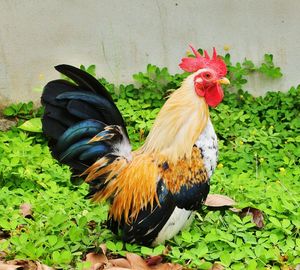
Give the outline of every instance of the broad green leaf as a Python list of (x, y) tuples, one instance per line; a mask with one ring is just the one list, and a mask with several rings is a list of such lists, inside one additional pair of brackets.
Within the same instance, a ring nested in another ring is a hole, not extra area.
[(29, 120), (28, 120), (18, 127), (20, 129), (26, 131), (40, 133), (42, 132), (42, 123), (40, 118), (33, 118)]

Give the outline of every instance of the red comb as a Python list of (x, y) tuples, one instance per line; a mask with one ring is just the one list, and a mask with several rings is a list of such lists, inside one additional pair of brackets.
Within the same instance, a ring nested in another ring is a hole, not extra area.
[(204, 50), (204, 54), (202, 57), (201, 55), (194, 47), (190, 45), (190, 47), (194, 53), (195, 57), (189, 57), (183, 58), (180, 64), (179, 65), (182, 70), (189, 72), (195, 72), (200, 69), (205, 68), (211, 68), (215, 70), (218, 74), (221, 77), (225, 76), (227, 72), (226, 64), (225, 63), (221, 58), (217, 56), (217, 53), (215, 48), (213, 48), (213, 54), (211, 59), (206, 50)]

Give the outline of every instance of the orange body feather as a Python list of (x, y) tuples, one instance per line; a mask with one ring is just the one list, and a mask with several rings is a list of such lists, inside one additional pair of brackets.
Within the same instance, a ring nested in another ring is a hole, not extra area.
[(173, 193), (179, 192), (180, 188), (184, 185), (191, 186), (195, 184), (201, 183), (207, 180), (207, 173), (205, 169), (200, 150), (196, 147), (193, 147), (192, 155), (190, 159), (184, 158), (179, 160), (175, 163), (168, 164), (166, 168), (162, 165), (159, 166), (160, 170), (160, 175), (166, 184), (167, 188)]

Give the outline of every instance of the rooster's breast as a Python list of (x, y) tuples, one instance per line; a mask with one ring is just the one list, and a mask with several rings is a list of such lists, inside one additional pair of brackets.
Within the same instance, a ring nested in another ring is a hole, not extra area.
[[(173, 211), (170, 217), (167, 221), (155, 240), (154, 243), (155, 244), (161, 243), (168, 239), (172, 238), (176, 234), (185, 227), (190, 224), (193, 219), (193, 210), (199, 209), (201, 204), (205, 200), (207, 195), (209, 191), (209, 180), (213, 173), (215, 169), (217, 164), (218, 152), (218, 148), (217, 137), (210, 119), (209, 119), (206, 127), (197, 140), (195, 144), (196, 147), (199, 148), (201, 155), (199, 158), (202, 159), (207, 173), (207, 177), (206, 181), (195, 185), (189, 188), (182, 187), (180, 191), (176, 194), (173, 194), (173, 197), (176, 201), (176, 206)], [(197, 198), (193, 197), (197, 194)]]

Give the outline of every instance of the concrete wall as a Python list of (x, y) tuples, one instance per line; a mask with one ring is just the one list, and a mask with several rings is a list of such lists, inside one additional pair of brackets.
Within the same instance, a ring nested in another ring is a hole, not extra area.
[(242, 60), (245, 56), (258, 62), (266, 52), (274, 54), (276, 64), (280, 65), (285, 75), (282, 79), (272, 81), (253, 78), (248, 86), (249, 91), (257, 95), (263, 94), (268, 90), (287, 90), (290, 86), (299, 84), (300, 80), (299, 68), (300, 58), (300, 1), (292, 0), (156, 0), (85, 0), (25, 0), (0, 0), (0, 101), (16, 101), (39, 100), (40, 93), (33, 92), (31, 88), (43, 86), (48, 80), (59, 77), (52, 67), (60, 63), (97, 65), (97, 73), (116, 83), (130, 82), (132, 73), (146, 69), (147, 62), (169, 67), (172, 72), (179, 72), (178, 64), (187, 49), (187, 45), (191, 43), (198, 47), (210, 49), (214, 45), (220, 53), (224, 53), (224, 46), (228, 46), (234, 60)]

